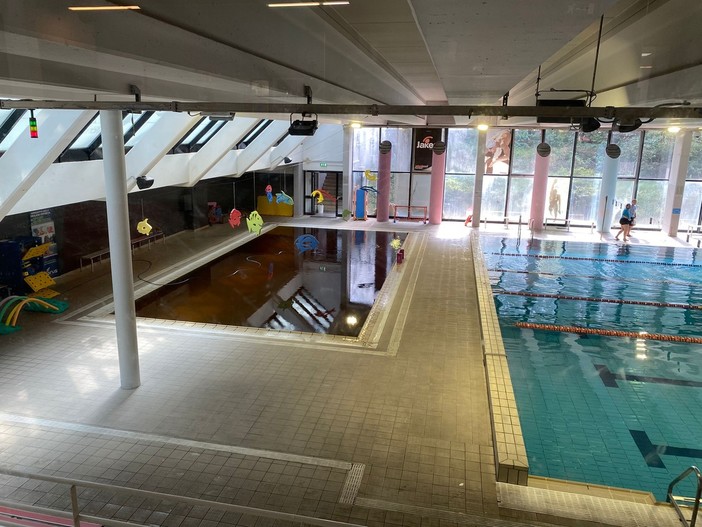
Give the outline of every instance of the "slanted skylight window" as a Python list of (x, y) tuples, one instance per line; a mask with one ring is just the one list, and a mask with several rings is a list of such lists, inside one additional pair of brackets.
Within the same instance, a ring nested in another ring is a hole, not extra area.
[[(133, 136), (129, 139), (125, 145), (125, 147), (132, 147), (136, 145), (144, 136), (153, 125), (161, 118), (162, 112), (154, 112), (148, 119), (145, 123), (141, 125)], [(125, 129), (125, 135), (127, 132)]]
[(85, 149), (89, 148), (101, 133), (101, 126), (99, 117), (99, 113), (75, 140), (70, 146), (69, 149)]
[[(0, 143), (0, 152), (6, 152), (23, 132), (29, 136), (29, 123), (28, 119), (19, 119), (5, 137)], [(34, 110), (34, 114), (38, 122), (39, 134), (41, 134), (41, 117), (44, 117), (49, 110)], [(26, 110), (16, 110), (24, 113)]]

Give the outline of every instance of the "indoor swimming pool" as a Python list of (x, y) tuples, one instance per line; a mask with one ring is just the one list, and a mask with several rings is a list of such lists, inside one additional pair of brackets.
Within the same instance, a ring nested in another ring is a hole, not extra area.
[[(702, 294), (698, 281), (702, 267), (699, 250), (691, 249), (538, 240), (528, 243), (514, 239), (482, 236), (481, 241), (500, 324), (532, 475), (652, 492), (658, 500), (664, 501), (668, 484), (687, 467), (702, 464)], [(676, 487), (676, 494), (695, 495), (692, 484)]]
[(359, 231), (294, 227), (277, 227), (222, 256), (138, 299), (136, 303), (137, 316), (154, 319), (314, 333), (357, 337), (396, 260), (396, 251), (391, 243), (401, 243), (408, 234), (399, 232)]

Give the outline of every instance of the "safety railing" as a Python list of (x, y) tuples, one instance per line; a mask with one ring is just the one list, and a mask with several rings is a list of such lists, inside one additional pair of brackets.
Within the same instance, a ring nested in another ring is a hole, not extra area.
[[(667, 492), (667, 501), (673, 505), (682, 523), (687, 527), (694, 527), (696, 522), (700, 502), (700, 498), (702, 494), (702, 476), (699, 469), (695, 466), (690, 466), (672, 481), (668, 487)], [(697, 481), (696, 493), (695, 497), (673, 496), (673, 488), (680, 482), (687, 478), (691, 473), (695, 474)], [(684, 504), (693, 503), (692, 512), (690, 519), (686, 519), (680, 506), (681, 501)]]
[[(361, 525), (289, 513), (212, 501), (176, 495), (67, 478), (43, 475), (31, 472), (0, 467), (0, 475), (4, 475), (59, 484), (67, 485), (71, 504), (70, 512), (63, 510), (40, 507), (19, 502), (0, 500), (0, 506), (66, 519), (71, 524), (75, 527), (80, 527), (82, 522), (96, 523), (108, 527), (144, 527), (144, 525), (127, 521), (123, 521), (91, 515), (81, 513), (78, 488), (94, 489), (111, 493), (118, 493), (150, 499), (215, 509), (222, 511), (323, 527), (362, 527)], [(0, 524), (7, 525), (22, 525), (11, 520), (0, 517)]]
[(700, 246), (700, 242), (702, 239), (702, 225), (688, 225), (687, 231), (686, 242), (689, 243), (692, 237), (698, 239), (697, 245)]

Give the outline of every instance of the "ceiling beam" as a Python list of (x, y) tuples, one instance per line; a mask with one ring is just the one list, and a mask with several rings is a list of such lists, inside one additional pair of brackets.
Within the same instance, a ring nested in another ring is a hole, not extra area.
[(505, 118), (514, 117), (556, 117), (622, 119), (674, 118), (679, 119), (702, 119), (702, 108), (687, 105), (644, 107), (592, 107), (500, 106), (364, 105), (248, 103), (214, 102), (172, 102), (46, 101), (0, 100), (0, 109), (64, 109), (97, 110), (154, 111), (187, 112), (242, 112), (264, 114), (303, 114), (365, 116), (393, 115), (440, 116), (488, 116)]

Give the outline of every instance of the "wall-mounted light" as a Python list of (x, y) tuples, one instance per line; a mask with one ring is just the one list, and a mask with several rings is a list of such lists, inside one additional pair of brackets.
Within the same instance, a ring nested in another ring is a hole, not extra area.
[(270, 3), (266, 5), (272, 8), (295, 7), (307, 7), (330, 6), (335, 6), (348, 5), (351, 3), (347, 0), (335, 0), (331, 1), (322, 1), (300, 2), (292, 2)]
[(38, 138), (38, 130), (37, 123), (36, 119), (34, 115), (34, 110), (30, 110), (29, 125), (30, 134), (30, 138)]
[(76, 11), (110, 11), (133, 10), (140, 10), (140, 6), (136, 5), (119, 6), (117, 5), (111, 5), (109, 6), (69, 6), (67, 10)]
[(357, 122), (352, 122), (350, 126), (351, 126), (351, 128), (357, 129), (361, 127), (361, 124)]
[(674, 125), (667, 127), (667, 131), (672, 134), (677, 134), (681, 130), (680, 126)]
[(489, 125), (487, 124), (482, 123), (478, 125), (477, 128), (480, 131), (486, 131), (489, 129)]
[(140, 176), (136, 178), (136, 183), (138, 188), (142, 190), (150, 188), (154, 183), (154, 179), (150, 178), (146, 176)]

